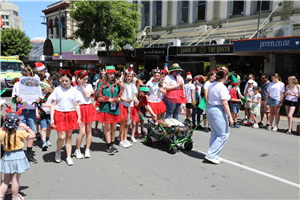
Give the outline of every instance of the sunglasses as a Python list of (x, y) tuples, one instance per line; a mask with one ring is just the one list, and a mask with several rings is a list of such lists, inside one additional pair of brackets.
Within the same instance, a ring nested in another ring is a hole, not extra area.
[(252, 79), (252, 77), (248, 77), (248, 79)]
[(168, 75), (165, 73), (161, 73), (161, 75)]
[(262, 77), (261, 79), (266, 79), (266, 77)]

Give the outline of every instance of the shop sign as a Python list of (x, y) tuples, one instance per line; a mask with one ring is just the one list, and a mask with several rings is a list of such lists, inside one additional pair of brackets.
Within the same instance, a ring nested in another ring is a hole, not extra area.
[(242, 41), (235, 41), (234, 44), (234, 51), (267, 51), (286, 50), (300, 50), (300, 37), (285, 37), (287, 38), (269, 39), (261, 39), (263, 40), (258, 39)]
[(140, 49), (136, 49), (136, 55), (166, 55), (167, 53), (167, 48), (138, 48)]
[(209, 46), (203, 46), (185, 47), (177, 47), (177, 55), (194, 54), (228, 54), (233, 53), (233, 45), (211, 45)]

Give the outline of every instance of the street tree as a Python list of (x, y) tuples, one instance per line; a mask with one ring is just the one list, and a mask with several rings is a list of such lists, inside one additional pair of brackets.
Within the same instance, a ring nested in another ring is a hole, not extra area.
[(7, 56), (18, 55), (22, 61), (23, 57), (24, 58), (29, 56), (31, 48), (32, 48), (29, 37), (26, 36), (25, 32), (24, 32), (19, 29), (10, 28), (8, 29), (4, 29), (6, 30), (1, 29), (1, 56)]
[(103, 47), (105, 44), (106, 51), (111, 63), (113, 63), (112, 59), (109, 53), (109, 48), (112, 47), (116, 51), (125, 51), (124, 46), (130, 46), (133, 48), (139, 47), (139, 44), (136, 42), (137, 38), (137, 33), (141, 20), (141, 16), (138, 10), (139, 6), (135, 3), (127, 1), (73, 1), (71, 4), (71, 16), (77, 23), (78, 29), (74, 32), (75, 38), (80, 38), (83, 42), (83, 48), (94, 47), (98, 42), (103, 42)]

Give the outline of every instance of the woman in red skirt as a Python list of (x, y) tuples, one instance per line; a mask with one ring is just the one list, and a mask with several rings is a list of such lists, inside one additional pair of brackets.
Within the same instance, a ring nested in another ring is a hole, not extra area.
[(166, 85), (161, 82), (160, 81), (160, 71), (158, 68), (154, 71), (153, 78), (153, 79), (147, 82), (149, 83), (145, 84), (148, 86), (150, 90), (150, 94), (148, 98), (148, 103), (151, 108), (152, 108), (153, 112), (157, 115), (157, 119), (161, 120), (162, 118), (163, 120), (163, 116), (166, 111), (166, 107), (163, 100), (163, 95), (167, 92), (163, 89), (165, 86)]
[(118, 149), (114, 146), (114, 142), (116, 130), (117, 123), (121, 121), (119, 104), (123, 89), (123, 86), (117, 81), (115, 76), (116, 72), (114, 66), (106, 66), (106, 76), (100, 84), (99, 90), (97, 92), (97, 100), (101, 102), (100, 105), (101, 111), (98, 120), (99, 121), (105, 124), (105, 128), (104, 133), (106, 142), (108, 147), (107, 152), (109, 155), (113, 155), (118, 152)]
[(133, 145), (127, 140), (127, 138), (128, 130), (130, 125), (132, 124), (132, 129), (131, 134), (132, 132), (131, 141), (133, 142), (137, 142), (134, 136), (136, 127), (136, 123), (140, 121), (137, 111), (137, 110), (134, 104), (139, 102), (138, 101), (136, 97), (137, 93), (137, 89), (134, 83), (133, 82), (133, 76), (132, 65), (128, 70), (126, 70), (124, 77), (124, 92), (121, 97), (120, 107), (121, 115), (121, 121), (120, 132), (120, 141), (119, 146), (126, 148), (127, 148)]
[(84, 136), (86, 133), (86, 143), (85, 158), (90, 158), (90, 147), (92, 139), (92, 129), (91, 131), (93, 121), (97, 120), (98, 114), (98, 113), (95, 108), (91, 101), (91, 96), (93, 92), (93, 88), (91, 84), (87, 84), (88, 78), (88, 72), (82, 71), (84, 70), (80, 70), (75, 72), (77, 86), (75, 87), (80, 94), (80, 101), (79, 101), (81, 117), (81, 124), (79, 128), (79, 133), (76, 140), (76, 149), (74, 153), (77, 159), (82, 159), (83, 157), (81, 153), (80, 148)]
[(69, 166), (73, 165), (73, 161), (71, 157), (72, 145), (72, 134), (73, 130), (77, 130), (81, 123), (81, 119), (80, 108), (79, 103), (81, 94), (76, 90), (76, 88), (71, 86), (72, 79), (72, 75), (71, 75), (69, 70), (65, 71), (60, 69), (61, 76), (60, 81), (61, 85), (55, 88), (53, 93), (51, 106), (50, 109), (51, 126), (55, 128), (58, 134), (57, 145), (57, 150), (55, 154), (55, 162), (61, 162), (61, 149), (65, 142), (66, 152), (67, 156), (66, 161)]

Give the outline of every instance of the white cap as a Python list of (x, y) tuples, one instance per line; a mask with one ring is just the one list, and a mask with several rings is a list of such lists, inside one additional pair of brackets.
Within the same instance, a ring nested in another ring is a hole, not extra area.
[(249, 80), (248, 83), (252, 83), (253, 85), (254, 81), (253, 80)]

